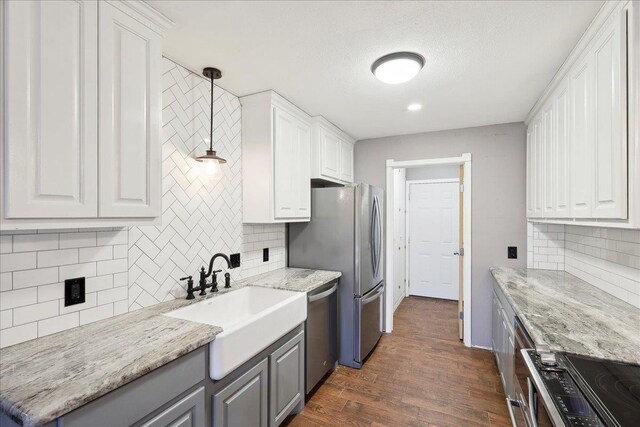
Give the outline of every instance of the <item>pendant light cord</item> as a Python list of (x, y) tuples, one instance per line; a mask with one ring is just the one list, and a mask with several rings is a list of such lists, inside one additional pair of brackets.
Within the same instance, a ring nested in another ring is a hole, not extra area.
[(213, 118), (214, 120), (213, 113), (213, 103), (214, 85), (214, 81), (213, 74), (210, 79), (211, 83), (210, 88), (211, 95), (210, 93), (210, 115), (211, 113), (210, 120), (210, 148), (211, 152), (213, 150), (212, 146), (213, 142)]

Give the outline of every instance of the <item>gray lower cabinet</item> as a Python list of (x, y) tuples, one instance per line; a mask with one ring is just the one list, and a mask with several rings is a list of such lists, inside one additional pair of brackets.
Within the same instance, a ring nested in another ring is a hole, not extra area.
[[(98, 399), (59, 418), (57, 423), (58, 427), (76, 427), (151, 426), (187, 426), (191, 424), (178, 423), (180, 416), (186, 414), (194, 420), (194, 427), (203, 425), (204, 416), (203, 412), (204, 404), (202, 388), (206, 373), (206, 348), (202, 347), (158, 369), (153, 371), (134, 381), (109, 393)], [(200, 397), (202, 404), (197, 405), (196, 400)]]
[(267, 427), (268, 423), (267, 411), (268, 395), (268, 386), (267, 382), (268, 372), (268, 363), (266, 358), (223, 389), (213, 395), (212, 401), (213, 417), (213, 427), (245, 427), (249, 426), (260, 427)]
[(492, 306), (492, 344), (499, 373), (500, 374), (506, 396), (510, 398), (515, 398), (514, 379), (515, 359), (515, 337), (514, 326), (515, 315), (512, 308), (501, 289), (494, 283), (493, 301)]
[(304, 398), (304, 332), (302, 331), (293, 338), (269, 356), (269, 363), (270, 377), (269, 381), (270, 399), (270, 404), (269, 419), (271, 427), (278, 426)]
[(178, 401), (150, 420), (144, 423), (141, 427), (197, 427), (205, 425), (205, 387), (199, 387), (199, 388)]

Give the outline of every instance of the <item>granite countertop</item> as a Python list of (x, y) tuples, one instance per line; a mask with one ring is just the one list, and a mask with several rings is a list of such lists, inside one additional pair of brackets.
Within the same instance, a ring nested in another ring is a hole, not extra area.
[(167, 312), (248, 286), (260, 286), (304, 292), (310, 291), (340, 277), (342, 273), (336, 272), (302, 269), (284, 268), (265, 274), (233, 282), (232, 288), (194, 300), (178, 299), (165, 302), (112, 318), (5, 348), (0, 350), (0, 410), (22, 421), (24, 426), (45, 424), (94, 400), (214, 340), (216, 335), (222, 332), (222, 328), (161, 315)]
[(525, 269), (499, 268), (491, 268), (491, 272), (529, 334), (537, 344), (543, 343), (549, 345), (551, 350), (640, 365), (640, 309), (622, 301), (586, 282), (566, 272)]

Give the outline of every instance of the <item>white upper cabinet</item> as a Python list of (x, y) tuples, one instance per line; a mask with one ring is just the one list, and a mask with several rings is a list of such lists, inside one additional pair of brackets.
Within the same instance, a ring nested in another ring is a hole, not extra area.
[(337, 184), (353, 183), (353, 162), (354, 140), (323, 117), (321, 116), (312, 117), (312, 135), (311, 176), (312, 180)]
[(160, 138), (161, 98), (160, 76), (161, 34), (171, 23), (143, 2), (61, 0), (57, 1), (11, 1), (0, 4), (3, 31), (2, 46), (2, 93), (4, 100), (2, 108), (2, 123), (5, 129), (1, 146), (2, 174), (2, 229), (22, 229), (156, 224), (161, 213), (161, 142)]
[(637, 4), (629, 1), (605, 3), (592, 24), (563, 66), (545, 94), (530, 113), (527, 135), (527, 217), (559, 222), (634, 228), (640, 228), (640, 203), (637, 194), (640, 190), (640, 180), (638, 144), (630, 142), (640, 140), (639, 118), (631, 113), (634, 109), (632, 94), (637, 94), (640, 76), (638, 69), (640, 48), (637, 35), (640, 31)]
[(572, 218), (591, 218), (592, 195), (594, 178), (593, 168), (593, 134), (592, 130), (593, 118), (593, 86), (592, 82), (593, 64), (590, 55), (586, 55), (569, 74), (570, 93), (571, 153), (572, 161), (571, 165), (572, 173), (571, 187), (572, 191)]
[(270, 223), (310, 221), (310, 160), (311, 130), (309, 116), (272, 90), (240, 98), (242, 109), (242, 144), (243, 166), (242, 170), (243, 202), (243, 223)]
[(161, 95), (161, 36), (157, 33), (109, 3), (101, 2), (99, 22), (99, 85), (100, 89), (99, 142), (99, 216), (104, 217), (156, 217), (161, 215), (161, 146), (160, 141)]
[(354, 179), (354, 146), (353, 142), (342, 140), (340, 146), (341, 150), (340, 159), (340, 180), (345, 182), (352, 183)]
[(627, 101), (626, 78), (627, 74), (626, 53), (626, 16), (612, 15), (596, 38), (592, 54), (593, 66), (594, 116), (594, 141), (595, 145), (594, 168), (595, 176), (592, 212), (593, 218), (627, 218), (627, 148), (626, 115)]
[(543, 217), (551, 217), (555, 216), (554, 204), (556, 177), (554, 165), (555, 153), (555, 122), (554, 117), (553, 102), (551, 101), (543, 109), (541, 125), (542, 143), (542, 161), (541, 170), (543, 181), (543, 190), (541, 195), (543, 199), (542, 214)]
[(3, 51), (4, 64), (3, 89), (3, 122), (5, 129), (3, 145), (4, 219), (37, 218), (93, 217), (97, 216), (97, 33), (97, 3), (68, 0), (55, 2), (39, 1), (2, 1)]
[(569, 90), (568, 85), (565, 81), (558, 89), (554, 95), (553, 99), (554, 129), (554, 139), (555, 141), (553, 153), (553, 175), (555, 180), (553, 200), (553, 206), (554, 216), (560, 218), (569, 217), (571, 213), (570, 208), (570, 182), (571, 178), (570, 173), (570, 158), (569, 121)]

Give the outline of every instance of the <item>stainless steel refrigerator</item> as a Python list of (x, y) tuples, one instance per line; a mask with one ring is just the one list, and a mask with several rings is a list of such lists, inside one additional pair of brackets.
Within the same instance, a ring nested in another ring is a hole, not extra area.
[(382, 322), (384, 293), (382, 244), (382, 216), (384, 191), (365, 183), (344, 187), (314, 188), (311, 193), (311, 221), (307, 223), (293, 223), (289, 225), (289, 266), (342, 271), (339, 287), (339, 364), (360, 368), (367, 355), (372, 351), (382, 334)]

